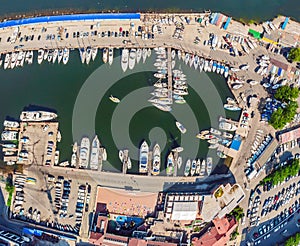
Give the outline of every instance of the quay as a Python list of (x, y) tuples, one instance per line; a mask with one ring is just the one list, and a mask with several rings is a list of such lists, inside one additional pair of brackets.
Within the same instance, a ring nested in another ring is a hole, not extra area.
[(171, 51), (172, 51), (170, 47), (168, 47), (167, 50), (167, 65), (168, 73), (167, 77), (168, 81), (168, 97), (171, 102), (173, 102), (172, 89), (172, 62)]

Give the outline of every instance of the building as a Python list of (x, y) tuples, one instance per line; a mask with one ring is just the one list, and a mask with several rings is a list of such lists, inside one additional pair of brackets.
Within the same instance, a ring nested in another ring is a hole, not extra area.
[(227, 214), (228, 214), (244, 199), (245, 195), (244, 191), (243, 190), (238, 183), (231, 186), (228, 182), (228, 184), (219, 186), (212, 195), (206, 196), (205, 196), (201, 213), (201, 217), (204, 221), (208, 222), (211, 221), (216, 218), (222, 218)]
[(230, 236), (235, 229), (236, 229), (238, 224), (236, 220), (233, 217), (230, 221), (225, 217), (223, 218), (217, 218), (212, 221), (214, 226), (209, 227), (204, 233), (202, 232), (201, 236), (192, 238), (193, 244), (195, 246), (225, 246), (230, 239)]
[(279, 142), (280, 144), (284, 144), (293, 140), (296, 140), (300, 138), (300, 127), (297, 127), (297, 128), (281, 133), (278, 135)]

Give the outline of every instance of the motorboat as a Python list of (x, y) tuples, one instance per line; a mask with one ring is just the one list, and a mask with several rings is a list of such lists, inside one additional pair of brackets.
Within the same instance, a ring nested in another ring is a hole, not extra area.
[(224, 104), (224, 109), (231, 111), (237, 111), (241, 110), (241, 108), (234, 104)]
[(174, 159), (173, 154), (171, 151), (168, 156), (167, 161), (166, 173), (168, 176), (173, 175), (174, 171)]
[(4, 120), (3, 126), (6, 128), (18, 128), (19, 126), (19, 122), (15, 121), (8, 120)]
[(108, 53), (108, 61), (109, 65), (112, 65), (114, 56), (114, 49), (113, 48), (109, 48)]
[(57, 114), (53, 113), (54, 112), (40, 111), (22, 111), (20, 116), (20, 120), (23, 121), (49, 121), (54, 119), (57, 118)]
[(91, 47), (87, 47), (86, 52), (86, 64), (89, 64), (90, 61), (92, 56), (92, 52)]
[(128, 49), (124, 48), (122, 51), (121, 67), (122, 67), (123, 72), (125, 72), (126, 71), (128, 67), (128, 63), (129, 51)]
[(58, 52), (58, 56), (57, 60), (58, 58), (58, 63), (60, 63), (62, 61), (63, 57), (63, 49), (59, 49)]
[(136, 55), (137, 63), (139, 63), (142, 57), (142, 49), (140, 48), (138, 48), (136, 52)]
[(179, 129), (182, 134), (186, 133), (186, 129), (180, 122), (176, 121), (176, 125), (178, 129)]
[(209, 176), (212, 170), (212, 157), (207, 157), (206, 162), (206, 171), (208, 176)]
[(223, 132), (223, 137), (225, 138), (232, 139), (233, 137), (233, 135), (229, 133), (225, 132)]
[(109, 98), (112, 102), (117, 103), (121, 102), (120, 101), (120, 99), (118, 99), (118, 98), (111, 95)]
[(67, 64), (69, 60), (69, 54), (70, 52), (68, 48), (64, 48), (63, 53), (63, 64)]
[(204, 176), (206, 171), (206, 163), (205, 159), (204, 159), (201, 164), (201, 167), (199, 175), (202, 176)]
[(149, 147), (146, 141), (143, 141), (143, 142), (140, 148), (139, 165), (139, 172), (142, 173), (147, 173), (148, 171), (148, 164), (149, 156), (148, 158), (149, 152)]
[(177, 168), (180, 169), (182, 164), (182, 157), (180, 156), (178, 156), (177, 161)]
[(172, 151), (174, 152), (178, 152), (179, 153), (183, 151), (185, 149), (183, 147), (179, 146), (180, 147), (173, 148)]
[(89, 161), (90, 147), (90, 142), (89, 138), (85, 137), (83, 137), (81, 141), (80, 147), (79, 162), (79, 167), (82, 168), (88, 168)]
[(219, 128), (222, 130), (229, 131), (236, 131), (237, 129), (238, 128), (234, 125), (230, 123), (223, 121), (222, 120), (219, 124)]
[(187, 177), (190, 173), (191, 165), (191, 161), (192, 160), (188, 159), (185, 166), (184, 175), (185, 176)]
[(102, 59), (104, 63), (107, 63), (108, 59), (108, 48), (104, 48), (103, 50)]
[(93, 61), (95, 60), (98, 52), (98, 47), (92, 47), (91, 50), (91, 57)]
[(54, 49), (52, 60), (52, 63), (55, 63), (58, 56), (58, 49)]
[(147, 49), (145, 48), (143, 48), (142, 53), (142, 58), (144, 64), (147, 58)]
[(119, 158), (122, 163), (123, 163), (124, 159), (124, 151), (123, 150), (119, 150)]
[(41, 64), (43, 60), (44, 56), (44, 52), (45, 54), (44, 49), (39, 49), (38, 52), (38, 64)]
[(172, 110), (171, 106), (167, 105), (163, 105), (156, 103), (152, 103), (152, 105), (161, 110), (166, 112), (170, 112)]
[[(82, 64), (85, 63), (86, 55), (86, 53), (85, 48), (79, 48), (80, 59), (81, 59)], [(49, 62), (49, 59), (48, 60)]]
[(217, 135), (221, 136), (219, 135), (221, 135), (221, 131), (218, 130), (213, 128), (210, 128), (210, 133)]
[(136, 60), (136, 48), (135, 50), (134, 48), (130, 50), (129, 57), (129, 69), (132, 70), (134, 68)]
[(192, 163), (190, 172), (192, 177), (193, 176), (194, 176), (196, 169), (197, 164), (196, 160), (193, 160)]
[(77, 142), (76, 141), (73, 145), (72, 152), (75, 153), (77, 152), (78, 146)]
[(156, 143), (153, 149), (153, 157), (152, 166), (152, 170), (151, 174), (154, 175), (158, 175), (160, 173), (161, 157), (161, 153), (160, 146), (157, 144)]
[(200, 171), (201, 165), (200, 159), (199, 158), (196, 162), (196, 167), (195, 174), (198, 175), (199, 175)]
[(99, 154), (100, 142), (97, 136), (98, 135), (96, 135), (93, 140), (92, 142), (92, 146), (90, 159), (90, 168), (93, 170), (98, 170), (99, 162)]

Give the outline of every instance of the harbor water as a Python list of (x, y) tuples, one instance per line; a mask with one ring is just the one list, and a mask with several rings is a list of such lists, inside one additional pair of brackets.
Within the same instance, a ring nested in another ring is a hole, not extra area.
[[(144, 138), (152, 148), (157, 141), (161, 146), (163, 164), (169, 150), (182, 144), (185, 149), (182, 155), (184, 163), (187, 158), (205, 158), (208, 152), (207, 143), (196, 138), (197, 131), (208, 128), (213, 124), (217, 124), (217, 114), (212, 119), (208, 112), (211, 107), (218, 107), (222, 111), (222, 105), (218, 104), (214, 105), (214, 100), (207, 105), (200, 94), (202, 89), (198, 90), (196, 85), (201, 83), (203, 87), (212, 82), (221, 100), (225, 102), (227, 97), (231, 95), (223, 76), (211, 73), (201, 73), (177, 60), (177, 67), (181, 67), (189, 82), (189, 94), (186, 98), (187, 104), (183, 105), (174, 105), (174, 109), (171, 113), (159, 111), (149, 103), (136, 112), (132, 112), (132, 116), (129, 120), (127, 129), (125, 122), (122, 131), (129, 134), (129, 138), (119, 140), (114, 138), (112, 131), (112, 126), (115, 115), (122, 118), (122, 114), (126, 117), (131, 108), (130, 102), (126, 103), (127, 97), (132, 99), (131, 93), (141, 88), (145, 102), (150, 98), (151, 87), (156, 80), (153, 76), (155, 70), (151, 71), (135, 73), (124, 77), (120, 80), (113, 83), (105, 93), (98, 106), (95, 121), (95, 130), (101, 142), (107, 149), (109, 164), (102, 167), (106, 170), (121, 170), (121, 163), (118, 157), (118, 148), (129, 148), (129, 154), (133, 160), (133, 168), (131, 172), (137, 171), (138, 148)], [(96, 60), (88, 65), (81, 64), (78, 51), (70, 51), (70, 59), (68, 65), (47, 63), (45, 60), (41, 65), (37, 65), (37, 53), (35, 53), (34, 64), (11, 70), (0, 69), (1, 85), (2, 94), (0, 98), (1, 111), (0, 112), (0, 119), (2, 123), (6, 116), (17, 118), (25, 105), (37, 105), (52, 108), (57, 111), (62, 135), (62, 140), (58, 147), (60, 151), (60, 161), (71, 160), (73, 137), (72, 128), (72, 121), (74, 106), (78, 95), (84, 83), (93, 72), (102, 65), (102, 52), (98, 52)], [(111, 72), (121, 71), (119, 60), (120, 50), (115, 50), (115, 60), (113, 66), (109, 68)], [(184, 123), (188, 131), (183, 138), (175, 124), (178, 117)], [(189, 126), (189, 121), (185, 115), (189, 106), (197, 126)], [(121, 100), (121, 104), (115, 104), (108, 99), (110, 95), (117, 95)], [(110, 79), (110, 74), (106, 73), (99, 78), (99, 83)], [(82, 127), (79, 136), (90, 135), (89, 130)], [(152, 54), (145, 64), (153, 64), (156, 55)], [(238, 114), (229, 114), (229, 118), (237, 118)], [(103, 66), (110, 67), (107, 63)], [(136, 99), (135, 104), (140, 104)], [(89, 136), (91, 140), (93, 136)]]

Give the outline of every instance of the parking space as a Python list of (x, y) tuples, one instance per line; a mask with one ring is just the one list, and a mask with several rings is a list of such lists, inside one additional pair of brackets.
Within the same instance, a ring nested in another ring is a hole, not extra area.
[[(92, 192), (92, 185), (75, 178), (66, 177), (59, 175), (54, 175), (36, 172), (30, 172), (30, 177), (23, 175), (16, 175), (14, 181), (16, 192), (13, 204), (13, 217), (19, 219), (51, 228), (76, 234), (80, 234), (81, 232), (82, 221), (87, 219), (86, 214), (94, 208), (90, 205), (90, 201), (95, 192)], [(84, 234), (87, 228), (86, 229), (86, 222), (84, 225)]]

